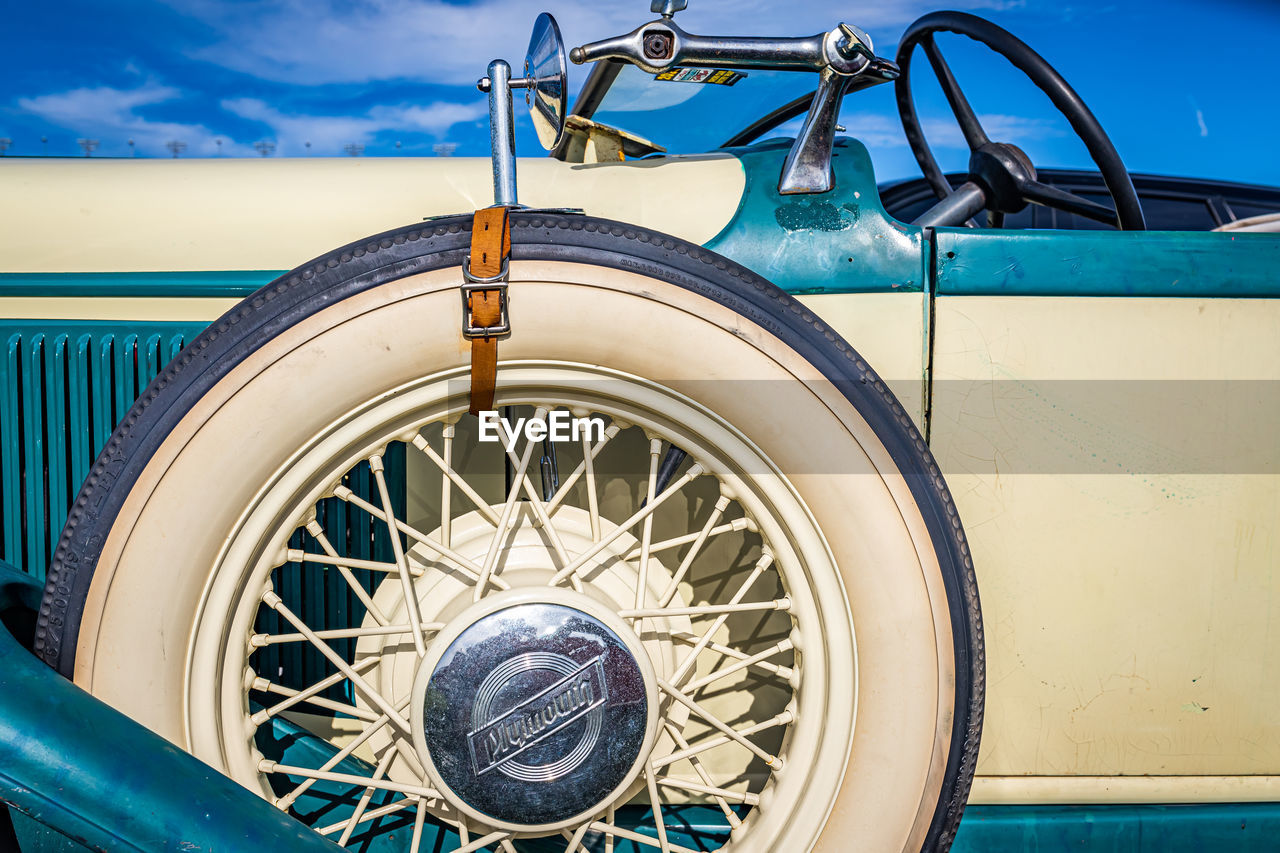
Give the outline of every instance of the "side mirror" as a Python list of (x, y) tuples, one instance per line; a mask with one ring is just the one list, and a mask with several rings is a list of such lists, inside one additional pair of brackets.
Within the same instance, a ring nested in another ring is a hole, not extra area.
[(567, 61), (562, 38), (554, 16), (542, 12), (536, 20), (524, 64), (526, 102), (530, 108), (532, 121), (540, 143), (549, 151), (555, 147), (563, 134), (567, 111)]

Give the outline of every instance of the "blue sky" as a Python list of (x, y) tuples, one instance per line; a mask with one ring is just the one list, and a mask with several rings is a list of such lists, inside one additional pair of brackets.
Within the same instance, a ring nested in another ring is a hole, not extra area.
[[(224, 0), (117, 0), (113, 2), (11, 2), (0, 24), (0, 136), (12, 139), (9, 155), (77, 155), (79, 137), (101, 140), (95, 156), (167, 157), (169, 140), (185, 142), (184, 156), (258, 156), (253, 144), (269, 140), (276, 156), (339, 156), (348, 144), (362, 145), (366, 156), (430, 155), (437, 142), (456, 142), (459, 155), (481, 155), (487, 152), (485, 101), (473, 86), (489, 59), (500, 56), (518, 65), (535, 15), (545, 9), (555, 13), (570, 45), (629, 30), (649, 17), (647, 0)], [(1280, 36), (1280, 3), (1269, 0), (1124, 0), (1104, 4), (1034, 0), (943, 0), (945, 5), (985, 15), (1020, 36), (1055, 64), (1095, 110), (1132, 170), (1280, 184), (1275, 49)], [(1086, 166), (1088, 157), (1063, 120), (1004, 60), (961, 38), (939, 39), (940, 45), (994, 138), (1021, 145), (1039, 165)], [(869, 31), (880, 53), (891, 56), (905, 24), (937, 5), (923, 0), (833, 3), (816, 0), (692, 0), (677, 20), (693, 33), (804, 35), (826, 29), (842, 18)], [(848, 99), (842, 122), (871, 148), (880, 179), (915, 176), (917, 171), (902, 138), (890, 85)], [(917, 89), (928, 132), (945, 169), (962, 169), (966, 152), (919, 55)], [(524, 157), (540, 154), (521, 109), (519, 148)], [(682, 130), (673, 124), (658, 141), (681, 151)], [(570, 87), (576, 89), (584, 74), (575, 68)]]

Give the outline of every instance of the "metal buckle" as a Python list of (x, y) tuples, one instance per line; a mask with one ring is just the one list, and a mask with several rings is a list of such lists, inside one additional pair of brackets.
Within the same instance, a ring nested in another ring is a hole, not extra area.
[[(504, 258), (500, 272), (493, 277), (476, 277), (471, 272), (471, 259), (469, 254), (463, 265), (464, 284), (460, 287), (463, 311), (463, 336), (468, 339), (497, 337), (510, 334), (511, 328), (509, 312), (508, 291), (509, 258)], [(480, 291), (497, 291), (499, 300), (499, 323), (493, 326), (483, 327), (474, 324), (471, 303), (471, 295)]]

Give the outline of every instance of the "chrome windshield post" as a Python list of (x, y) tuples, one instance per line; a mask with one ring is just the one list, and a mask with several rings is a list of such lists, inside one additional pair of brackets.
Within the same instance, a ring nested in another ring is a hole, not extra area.
[(829, 191), (833, 185), (831, 164), (838, 113), (850, 78), (824, 70), (806, 118), (785, 160), (778, 186), (779, 194), (805, 194)]

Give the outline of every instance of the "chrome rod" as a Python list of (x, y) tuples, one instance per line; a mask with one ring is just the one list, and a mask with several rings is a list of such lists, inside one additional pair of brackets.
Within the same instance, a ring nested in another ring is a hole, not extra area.
[(511, 88), (511, 68), (504, 60), (495, 60), (488, 65), (488, 77), (480, 82), (479, 89), (488, 91), (491, 141), (491, 157), (495, 206), (513, 206), (517, 203), (513, 108)]
[(976, 183), (966, 182), (915, 220), (912, 224), (922, 227), (961, 225), (968, 219), (983, 210), (986, 205), (986, 197), (984, 191)]

